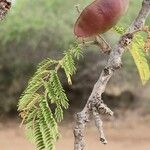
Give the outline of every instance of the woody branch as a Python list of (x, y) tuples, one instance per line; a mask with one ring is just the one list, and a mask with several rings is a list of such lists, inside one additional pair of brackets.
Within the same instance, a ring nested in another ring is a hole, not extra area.
[(108, 143), (107, 142), (104, 135), (102, 124), (103, 123), (100, 117), (100, 115), (108, 115), (112, 116), (113, 112), (105, 105), (102, 99), (102, 93), (104, 93), (106, 87), (110, 79), (115, 72), (116, 71), (121, 68), (122, 64), (121, 60), (127, 46), (131, 43), (133, 38), (136, 31), (140, 31), (143, 27), (145, 23), (145, 21), (148, 16), (150, 12), (150, 0), (143, 0), (142, 5), (142, 7), (137, 17), (130, 26), (127, 31), (123, 36), (121, 36), (119, 40), (112, 50), (109, 56), (109, 58), (105, 67), (102, 71), (98, 80), (94, 86), (94, 87), (90, 96), (85, 106), (81, 112), (77, 113), (76, 118), (76, 123), (74, 129), (74, 139), (75, 137), (74, 146), (74, 150), (83, 150), (85, 149), (84, 138), (84, 131), (86, 124), (89, 120), (90, 115), (93, 115), (94, 121), (95, 119), (95, 124), (98, 129), (98, 131), (100, 135), (100, 141), (104, 144)]

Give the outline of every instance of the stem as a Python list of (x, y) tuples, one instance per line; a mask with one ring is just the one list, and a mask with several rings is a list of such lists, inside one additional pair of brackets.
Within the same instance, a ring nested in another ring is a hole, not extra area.
[(116, 70), (120, 69), (122, 64), (121, 60), (126, 48), (131, 42), (135, 33), (139, 30), (143, 28), (145, 21), (148, 16), (150, 12), (150, 0), (143, 0), (142, 7), (137, 17), (128, 29), (128, 32), (121, 36), (118, 42), (114, 47), (111, 52), (107, 63), (94, 87), (92, 92), (85, 106), (81, 112), (77, 113), (76, 118), (76, 124), (74, 130), (74, 139), (75, 137), (74, 146), (74, 150), (83, 150), (85, 149), (84, 138), (84, 130), (87, 122), (89, 122), (89, 117), (90, 115), (94, 115), (94, 117), (95, 123), (101, 136), (101, 142), (105, 144), (106, 142), (102, 126), (102, 121), (99, 115), (106, 115), (104, 114), (111, 116), (113, 115), (113, 113), (104, 103), (102, 99), (102, 93), (104, 92), (108, 82)]

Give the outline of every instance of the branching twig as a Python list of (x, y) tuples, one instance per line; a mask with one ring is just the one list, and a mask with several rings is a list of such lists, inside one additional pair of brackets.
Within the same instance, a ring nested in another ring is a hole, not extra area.
[(103, 70), (97, 82), (94, 86), (93, 90), (83, 110), (76, 115), (76, 124), (74, 130), (74, 135), (75, 139), (74, 146), (74, 150), (84, 150), (85, 146), (84, 141), (84, 131), (86, 124), (89, 120), (89, 116), (92, 115), (94, 116), (95, 123), (100, 133), (100, 139), (105, 145), (107, 142), (105, 138), (102, 126), (102, 121), (99, 115), (106, 114), (112, 116), (113, 112), (104, 104), (102, 98), (102, 94), (105, 90), (107, 84), (109, 80), (117, 69), (121, 68), (122, 64), (121, 62), (122, 56), (125, 51), (125, 49), (131, 42), (135, 33), (137, 33), (135, 31), (142, 29), (145, 23), (145, 21), (148, 16), (150, 12), (150, 0), (143, 0), (142, 7), (137, 17), (131, 25), (128, 30), (127, 33), (122, 36), (116, 45), (115, 45), (110, 54), (107, 64)]

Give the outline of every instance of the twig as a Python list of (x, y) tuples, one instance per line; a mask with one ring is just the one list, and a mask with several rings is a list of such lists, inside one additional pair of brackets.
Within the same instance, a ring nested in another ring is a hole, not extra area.
[(89, 122), (89, 117), (90, 115), (94, 115), (94, 119), (97, 127), (101, 135), (101, 139), (105, 144), (106, 142), (102, 126), (102, 122), (100, 117), (97, 117), (101, 114), (106, 114), (112, 116), (113, 112), (105, 105), (101, 97), (103, 92), (104, 92), (107, 84), (110, 79), (116, 70), (120, 68), (122, 63), (121, 60), (126, 48), (132, 41), (134, 35), (133, 33), (138, 30), (143, 28), (145, 21), (148, 16), (150, 12), (150, 0), (143, 0), (142, 7), (137, 17), (133, 22), (126, 33), (122, 36), (121, 35), (120, 39), (116, 45), (115, 45), (110, 54), (109, 57), (107, 64), (103, 70), (98, 80), (94, 86), (93, 90), (83, 110), (76, 115), (76, 124), (74, 130), (74, 135), (75, 139), (74, 146), (74, 150), (83, 150), (85, 149), (84, 138), (84, 130), (87, 122)]
[(75, 6), (78, 13), (79, 15), (81, 12), (79, 6), (79, 4), (75, 5)]
[(103, 144), (107, 144), (107, 141), (104, 134), (103, 127), (103, 123), (97, 110), (94, 106), (93, 109), (93, 114), (95, 122), (95, 126), (96, 126), (100, 135), (100, 140)]
[(96, 44), (101, 48), (102, 52), (107, 53), (109, 54), (111, 50), (111, 47), (110, 46), (104, 38), (100, 35), (96, 36), (96, 41), (97, 43)]

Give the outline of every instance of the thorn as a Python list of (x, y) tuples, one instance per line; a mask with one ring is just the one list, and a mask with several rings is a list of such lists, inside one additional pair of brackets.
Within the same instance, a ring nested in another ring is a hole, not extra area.
[(78, 13), (80, 14), (81, 13), (80, 8), (79, 9), (80, 4), (76, 4), (75, 6)]

